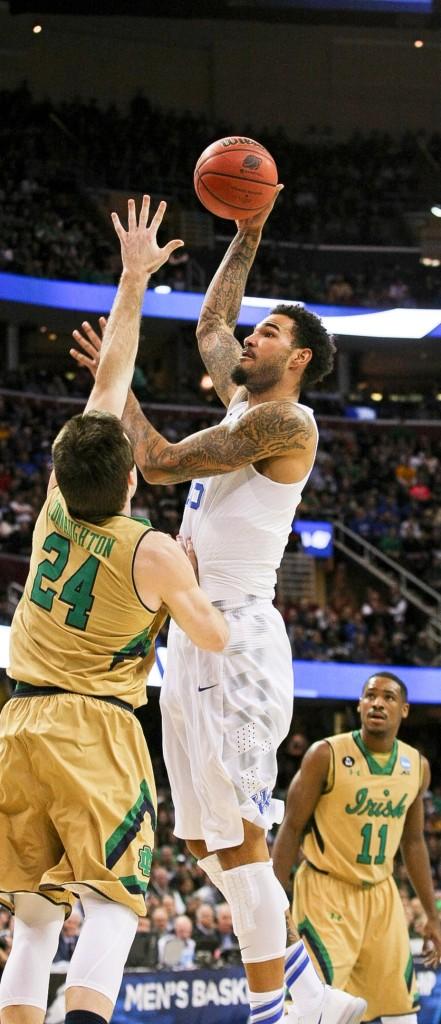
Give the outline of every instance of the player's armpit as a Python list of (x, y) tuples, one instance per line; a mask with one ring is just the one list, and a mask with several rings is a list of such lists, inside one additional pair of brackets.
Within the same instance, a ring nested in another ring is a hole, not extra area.
[(166, 605), (172, 617), (195, 644), (203, 649), (217, 652), (222, 651), (228, 641), (229, 630), (225, 620), (220, 611), (213, 606), (199, 586), (189, 560), (176, 542), (167, 535), (152, 530), (143, 540), (139, 546), (134, 565), (134, 582), (140, 597), (147, 606), (153, 609), (162, 604)]
[(238, 421), (218, 425), (192, 435), (175, 444), (169, 444), (159, 435), (153, 436), (149, 429), (142, 438), (139, 432), (135, 449), (136, 461), (146, 480), (151, 483), (169, 483), (227, 473), (270, 458), (287, 455), (297, 456), (299, 463), (299, 478), (308, 471), (316, 439), (312, 419), (300, 407), (289, 400), (264, 402), (250, 409)]

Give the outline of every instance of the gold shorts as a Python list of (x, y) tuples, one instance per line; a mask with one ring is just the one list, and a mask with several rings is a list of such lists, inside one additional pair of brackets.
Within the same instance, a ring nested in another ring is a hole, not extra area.
[(327, 983), (367, 1000), (366, 1020), (371, 1021), (383, 1015), (405, 1015), (415, 1012), (418, 1007), (416, 984), (405, 916), (397, 888), (391, 877), (369, 888), (358, 887), (317, 871), (304, 862), (295, 876), (293, 916), (300, 934), (304, 940), (315, 964)]
[(5, 705), (0, 716), (0, 902), (13, 909), (15, 892), (37, 892), (56, 903), (65, 904), (67, 914), (84, 887), (111, 900), (125, 905), (141, 916), (146, 914), (145, 899), (150, 872), (156, 820), (156, 793), (150, 757), (140, 724), (130, 711), (97, 699), (73, 694), (57, 694), (49, 696), (14, 697)]

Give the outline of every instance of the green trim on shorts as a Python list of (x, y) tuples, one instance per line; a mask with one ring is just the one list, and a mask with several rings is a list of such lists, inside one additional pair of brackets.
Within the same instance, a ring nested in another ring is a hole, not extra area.
[(148, 883), (142, 881), (135, 876), (127, 876), (125, 877), (120, 877), (119, 880), (127, 891), (133, 894), (140, 894), (145, 895), (147, 891)]
[(413, 958), (411, 953), (410, 953), (404, 973), (404, 977), (407, 988), (410, 994), (412, 985), (414, 970)]
[(326, 982), (330, 985), (332, 985), (334, 974), (334, 970), (330, 956), (322, 940), (309, 919), (306, 917), (298, 924), (297, 929), (300, 936), (306, 938), (319, 964)]
[(105, 846), (106, 865), (110, 870), (127, 849), (140, 830), (146, 813), (150, 815), (152, 830), (156, 824), (156, 817), (152, 797), (147, 782), (144, 778), (140, 784), (140, 793), (137, 800), (127, 813), (125, 817), (107, 840)]

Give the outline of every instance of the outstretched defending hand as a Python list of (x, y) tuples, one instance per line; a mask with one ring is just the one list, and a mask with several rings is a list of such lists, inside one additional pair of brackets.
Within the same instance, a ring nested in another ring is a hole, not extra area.
[(115, 230), (120, 241), (122, 262), (124, 271), (149, 275), (158, 270), (169, 258), (172, 252), (185, 244), (181, 239), (174, 239), (161, 248), (157, 242), (157, 233), (161, 225), (167, 206), (166, 201), (161, 201), (148, 227), (150, 197), (144, 194), (138, 224), (134, 199), (128, 199), (128, 231), (123, 228), (117, 213), (113, 212), (111, 216)]
[(101, 332), (101, 338), (87, 320), (82, 323), (83, 335), (79, 330), (74, 330), (72, 334), (75, 341), (81, 347), (82, 351), (72, 348), (70, 350), (70, 354), (79, 365), (88, 369), (94, 379), (95, 379), (99, 363), (103, 336), (107, 321), (102, 315), (99, 319), (99, 324)]

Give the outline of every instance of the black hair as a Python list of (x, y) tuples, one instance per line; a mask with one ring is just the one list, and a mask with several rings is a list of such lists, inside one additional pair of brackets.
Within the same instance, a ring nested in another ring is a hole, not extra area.
[(379, 677), (388, 679), (398, 684), (400, 689), (402, 698), (405, 703), (408, 703), (408, 690), (406, 685), (398, 676), (391, 672), (380, 670), (379, 671), (372, 673), (365, 682), (362, 689), (362, 693), (363, 695), (369, 682), (374, 678)]
[(336, 349), (335, 341), (327, 331), (319, 317), (297, 304), (285, 304), (281, 303), (271, 309), (270, 314), (284, 315), (291, 319), (296, 328), (293, 332), (294, 348), (310, 348), (312, 352), (312, 358), (305, 368), (301, 381), (302, 386), (310, 385), (319, 382), (331, 372), (333, 368)]

